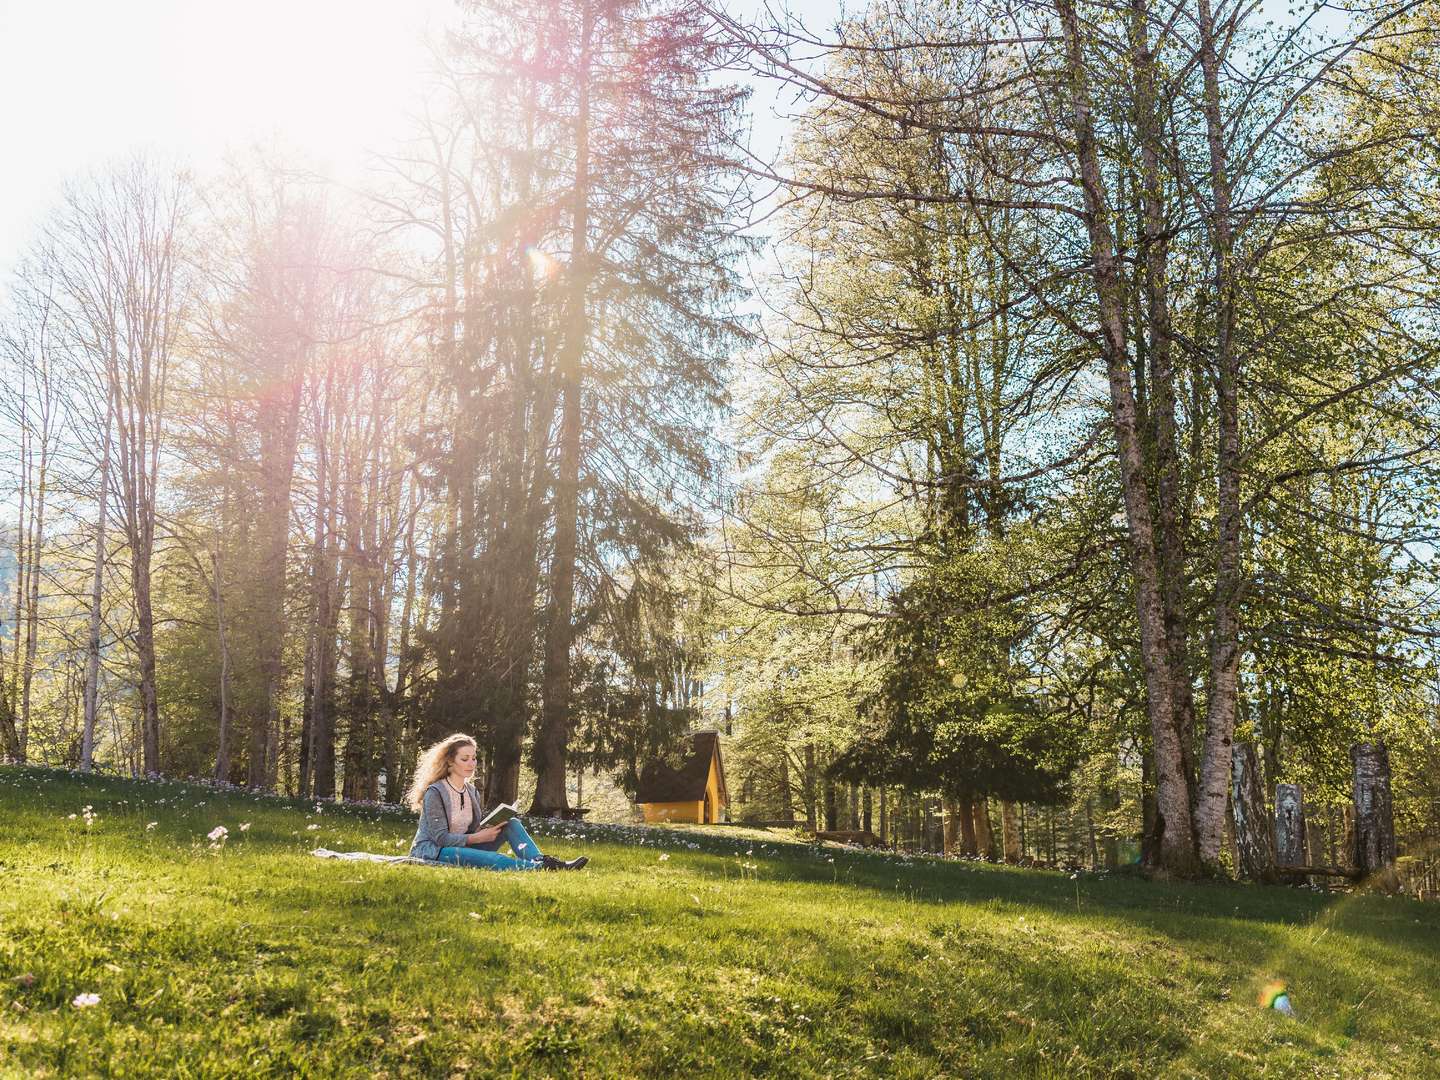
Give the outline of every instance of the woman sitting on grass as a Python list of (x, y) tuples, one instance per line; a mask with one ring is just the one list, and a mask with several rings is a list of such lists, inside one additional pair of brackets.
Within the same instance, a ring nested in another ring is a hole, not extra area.
[[(584, 855), (567, 862), (542, 854), (517, 817), (493, 828), (479, 828), (482, 817), (478, 796), (470, 780), (476, 768), (476, 743), (468, 735), (454, 734), (428, 748), (422, 756), (405, 802), (420, 814), (419, 825), (409, 855), (420, 859), (498, 870), (580, 870), (589, 860)], [(510, 844), (514, 857), (498, 852), (502, 840)]]

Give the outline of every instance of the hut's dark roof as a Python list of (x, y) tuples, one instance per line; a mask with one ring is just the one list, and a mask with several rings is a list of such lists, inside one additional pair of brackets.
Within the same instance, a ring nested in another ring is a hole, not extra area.
[(717, 762), (720, 802), (728, 804), (723, 768), (719, 755), (719, 735), (713, 731), (702, 731), (690, 736), (688, 754), (676, 769), (663, 760), (652, 760), (643, 767), (637, 792), (636, 802), (651, 803), (698, 801), (703, 800), (712, 756)]

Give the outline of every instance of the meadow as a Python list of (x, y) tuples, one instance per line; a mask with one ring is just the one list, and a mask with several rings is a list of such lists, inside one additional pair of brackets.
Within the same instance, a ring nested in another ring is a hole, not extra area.
[[(385, 807), (320, 806), (172, 782), (124, 780), (25, 767), (0, 767), (0, 1076), (374, 1077), (535, 1076), (1440, 1077), (1440, 907), (1395, 898), (1228, 885), (1169, 885), (1126, 876), (1047, 871), (807, 845), (782, 832), (546, 824), (533, 830), (556, 855), (589, 854), (593, 864), (581, 873), (495, 874), (444, 867), (337, 862), (312, 857), (312, 848), (403, 853), (414, 830), (410, 816)], [(1266, 988), (1288, 987), (1294, 1017), (1263, 1007)]]

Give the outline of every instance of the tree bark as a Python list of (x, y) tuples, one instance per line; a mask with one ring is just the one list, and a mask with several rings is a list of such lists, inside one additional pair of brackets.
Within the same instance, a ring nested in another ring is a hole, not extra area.
[(1064, 31), (1079, 176), (1086, 210), (1085, 214), (1110, 395), (1111, 410), (1128, 530), (1155, 769), (1158, 821), (1154, 867), (1157, 871), (1182, 877), (1194, 877), (1199, 869), (1190, 803), (1190, 789), (1175, 712), (1175, 692), (1157, 562), (1155, 539), (1129, 364), (1122, 283), (1119, 276), (1111, 218), (1096, 146), (1089, 89), (1082, 54), (1082, 40), (1073, 0), (1055, 0)]
[(223, 599), (223, 583), (222, 560), (218, 550), (224, 539), (217, 539), (216, 548), (212, 555), (212, 591), (216, 614), (218, 644), (220, 655), (220, 677), (219, 684), (220, 706), (217, 757), (214, 776), (217, 781), (229, 781), (231, 763), (230, 749), (231, 729), (231, 662), (227, 624)]
[(1244, 877), (1257, 882), (1272, 883), (1276, 880), (1276, 854), (1274, 836), (1264, 798), (1258, 759), (1252, 744), (1236, 742), (1233, 748), (1233, 759), (1231, 809), (1233, 815), (1235, 838), (1239, 856), (1238, 869)]
[(1168, 240), (1160, 164), (1163, 124), (1160, 116), (1155, 57), (1150, 40), (1150, 15), (1146, 0), (1131, 0), (1131, 45), (1136, 88), (1136, 129), (1141, 147), (1143, 224), (1141, 251), (1144, 263), (1145, 322), (1149, 332), (1147, 353), (1150, 366), (1149, 412), (1152, 419), (1157, 501), (1158, 564), (1161, 581), (1161, 598), (1177, 730), (1186, 778), (1194, 777), (1192, 746), (1195, 706), (1188, 665), (1188, 639), (1184, 604), (1185, 540), (1180, 511), (1181, 487), (1177, 438), (1173, 337), (1168, 286)]
[(148, 544), (134, 551), (132, 557), (132, 573), (137, 626), (136, 642), (140, 671), (142, 769), (147, 776), (160, 775), (158, 699), (156, 681), (156, 659), (154, 637), (154, 619), (151, 595), (151, 552)]
[(1297, 784), (1277, 784), (1275, 800), (1275, 844), (1278, 869), (1282, 875), (1294, 879), (1294, 874), (1285, 875), (1287, 868), (1305, 865), (1305, 814), (1302, 792)]
[(816, 830), (817, 819), (816, 814), (817, 793), (815, 749), (813, 743), (806, 743), (804, 749), (803, 797), (805, 802), (806, 820), (806, 829), (812, 832)]
[(109, 481), (111, 449), (111, 414), (107, 398), (106, 418), (103, 435), (95, 546), (87, 636), (87, 653), (83, 697), (84, 703), (80, 768), (90, 772), (93, 767), (100, 670), (103, 577), (106, 560), (106, 527), (108, 523)]
[(959, 840), (959, 823), (958, 804), (956, 800), (949, 796), (945, 796), (942, 802), (944, 815), (942, 841), (942, 853), (948, 855), (955, 853)]
[(251, 788), (273, 789), (277, 763), (275, 749), (283, 687), (283, 653), (286, 628), (284, 604), (286, 589), (291, 496), (298, 439), (302, 381), (297, 377), (290, 378), (286, 397), (277, 401), (262, 401), (261, 475), (263, 487), (261, 497), (264, 513), (261, 528), (261, 553), (259, 591), (261, 630), (260, 664), (264, 690), (264, 708), (255, 714), (251, 728), (248, 755), (248, 783)]
[(781, 820), (792, 823), (795, 819), (794, 815), (793, 798), (790, 774), (789, 750), (782, 745), (779, 752), (780, 764), (780, 778), (779, 783), (781, 806)]
[(1022, 859), (1019, 817), (1015, 803), (1007, 800), (1001, 800), (1002, 844), (1003, 859), (1006, 863), (1018, 864)]
[(1217, 448), (1217, 534), (1215, 602), (1205, 740), (1195, 818), (1198, 851), (1201, 862), (1211, 872), (1218, 872), (1238, 692), (1239, 642), (1239, 601), (1242, 587), (1240, 557), (1240, 444), (1238, 399), (1239, 363), (1234, 340), (1235, 298), (1230, 183), (1220, 107), (1216, 32), (1209, 0), (1198, 0), (1204, 106), (1214, 218), (1212, 229), (1216, 300)]
[(551, 599), (546, 627), (541, 716), (535, 751), (537, 782), (531, 813), (552, 813), (567, 808), (565, 781), (570, 721), (571, 657), (578, 520), (578, 497), (582, 423), (583, 361), (589, 338), (588, 297), (591, 271), (589, 245), (590, 154), (589, 145), (592, 40), (595, 30), (595, 8), (590, 0), (583, 0), (579, 63), (576, 75), (578, 92), (571, 238), (569, 307), (559, 369), (562, 387), (560, 449), (554, 488), (555, 526), (550, 579)]
[(977, 852), (979, 856), (988, 860), (991, 856), (993, 841), (992, 831), (989, 816), (988, 801), (984, 796), (975, 798), (972, 805), (972, 812)]
[(1354, 789), (1355, 868), (1363, 877), (1392, 892), (1398, 884), (1394, 868), (1397, 851), (1394, 831), (1390, 765), (1388, 751), (1383, 741), (1377, 739), (1370, 743), (1358, 744), (1351, 749)]
[(44, 548), (49, 471), (50, 433), (49, 374), (48, 366), (44, 373), (45, 384), (39, 462), (35, 494), (31, 504), (30, 540), (28, 544), (27, 597), (25, 612), (26, 631), (21, 685), (18, 736), (21, 761), (28, 759), (28, 743), (32, 706), (32, 692), (38, 647), (38, 639), (41, 566)]
[(966, 794), (947, 800), (946, 813), (947, 821), (957, 818), (959, 824), (961, 853), (967, 857), (974, 857), (978, 854), (977, 837), (974, 816), (974, 798)]

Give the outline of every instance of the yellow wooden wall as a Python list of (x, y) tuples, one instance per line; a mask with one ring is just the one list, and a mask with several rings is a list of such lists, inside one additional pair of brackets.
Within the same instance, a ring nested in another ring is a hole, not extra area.
[[(640, 803), (646, 823), (676, 822), (681, 823), (703, 823), (704, 801), (683, 801), (681, 802), (662, 802)], [(707, 781), (707, 790), (718, 821), (724, 808), (720, 804), (719, 774), (713, 754)]]
[(683, 802), (653, 802), (640, 804), (644, 814), (644, 820), (648, 823), (676, 822), (685, 823), (699, 823), (703, 807), (703, 803), (696, 801), (687, 801)]

